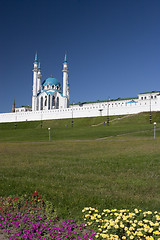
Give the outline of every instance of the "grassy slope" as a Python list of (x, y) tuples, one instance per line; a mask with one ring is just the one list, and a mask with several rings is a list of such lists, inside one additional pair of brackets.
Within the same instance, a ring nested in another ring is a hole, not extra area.
[[(93, 128), (91, 125), (103, 122), (106, 118), (97, 118), (75, 119), (74, 129), (70, 127), (70, 120), (56, 120), (43, 122), (43, 129), (40, 128), (40, 122), (32, 122), (18, 123), (16, 131), (13, 124), (0, 124), (0, 185), (1, 195), (20, 194), (37, 190), (48, 198), (54, 202), (60, 216), (65, 217), (80, 218), (81, 214), (81, 209), (86, 206), (91, 206), (101, 208), (126, 208), (133, 209), (134, 207), (153, 210), (160, 210), (160, 180), (159, 182), (160, 170), (159, 160), (160, 152), (160, 139), (153, 140), (153, 125), (148, 124), (149, 114), (140, 114), (113, 121), (109, 127), (102, 125)], [(118, 137), (113, 137), (102, 140), (94, 140), (100, 137), (112, 136), (127, 133), (131, 131), (131, 134)], [(47, 143), (48, 137), (48, 127), (51, 127), (53, 141)], [(153, 113), (153, 121), (160, 122), (160, 113)], [(73, 139), (84, 139), (84, 141), (76, 141)], [(146, 132), (137, 132), (143, 130), (150, 130)], [(65, 124), (68, 124), (68, 128), (65, 128)], [(156, 135), (159, 136), (159, 130)]]
[[(51, 140), (61, 140), (84, 139), (94, 139), (119, 135), (117, 134), (131, 133), (135, 132), (134, 136), (135, 135), (145, 136), (143, 135), (149, 136), (153, 135), (152, 131), (146, 132), (145, 134), (137, 133), (137, 131), (149, 130), (153, 130), (153, 125), (149, 125), (149, 113), (144, 113), (130, 116), (124, 118), (124, 116), (120, 116), (121, 120), (117, 119), (119, 117), (110, 117), (110, 126), (104, 125), (103, 122), (107, 119), (105, 117), (83, 118), (79, 119), (74, 119), (74, 128), (71, 127), (71, 119), (53, 120), (43, 121), (43, 127), (41, 130), (41, 122), (23, 122), (17, 123), (17, 127), (15, 131), (14, 127), (14, 123), (0, 123), (0, 142), (30, 141), (48, 141), (48, 127), (52, 128), (51, 129)], [(152, 113), (152, 118), (153, 122), (157, 120), (157, 128), (159, 127), (160, 117), (160, 112)], [(96, 126), (91, 126), (101, 123), (103, 124)], [(69, 127), (64, 127), (67, 125)], [(159, 131), (156, 132), (159, 134)]]

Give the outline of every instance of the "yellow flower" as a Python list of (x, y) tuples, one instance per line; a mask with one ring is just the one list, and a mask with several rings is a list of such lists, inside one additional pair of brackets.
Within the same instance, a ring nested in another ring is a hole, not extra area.
[(148, 232), (151, 233), (153, 230), (153, 228), (150, 228)]
[(105, 234), (103, 233), (99, 235), (103, 238), (108, 238), (108, 234)]
[(116, 224), (114, 227), (115, 227), (116, 229), (120, 227)]
[(123, 228), (124, 228), (124, 224), (120, 224), (120, 227)]
[(139, 212), (138, 209), (134, 209), (135, 213), (138, 213)]

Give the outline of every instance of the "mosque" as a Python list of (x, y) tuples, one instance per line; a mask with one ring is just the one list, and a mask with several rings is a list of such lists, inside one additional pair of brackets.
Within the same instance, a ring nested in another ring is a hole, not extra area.
[(36, 53), (34, 62), (33, 75), (33, 86), (32, 107), (32, 111), (48, 110), (55, 109), (64, 108), (68, 108), (69, 106), (69, 91), (68, 74), (68, 70), (67, 57), (66, 53), (65, 56), (63, 64), (63, 71), (62, 69), (63, 75), (63, 90), (61, 84), (57, 79), (52, 76), (48, 78), (41, 83), (41, 77), (42, 79), (41, 71), (40, 62), (38, 62), (37, 53)]
[(37, 53), (36, 53), (33, 65), (33, 82), (32, 107), (26, 106), (15, 108), (15, 102), (14, 102), (11, 113), (0, 113), (0, 122), (13, 122), (42, 120), (55, 119), (75, 118), (92, 117), (104, 116), (136, 114), (142, 112), (160, 111), (160, 91), (154, 91), (142, 93), (138, 94), (138, 96), (133, 98), (125, 98), (109, 99), (102, 101), (89, 102), (85, 102), (74, 104), (69, 104), (70, 87), (69, 87), (67, 55), (65, 54), (62, 71), (63, 75), (62, 84), (55, 78), (52, 76), (48, 78), (41, 82), (42, 77), (40, 63), (38, 60)]

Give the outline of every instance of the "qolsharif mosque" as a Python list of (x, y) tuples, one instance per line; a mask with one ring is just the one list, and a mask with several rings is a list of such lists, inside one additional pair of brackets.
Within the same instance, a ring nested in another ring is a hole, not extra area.
[[(67, 55), (65, 55), (62, 68), (62, 83), (52, 76), (42, 81), (42, 76), (40, 63), (36, 53), (33, 65), (33, 83), (32, 106), (27, 106), (15, 107), (15, 102), (14, 100), (11, 113), (0, 113), (0, 122), (13, 122), (42, 120), (57, 119), (73, 118), (94, 117), (102, 116), (123, 115), (136, 114), (142, 112), (160, 111), (160, 91), (154, 91), (141, 93), (136, 97), (131, 98), (127, 98), (107, 99), (103, 101), (86, 102), (72, 103), (70, 104), (69, 100), (70, 92), (68, 72), (69, 72), (68, 67)], [(106, 88), (106, 97), (108, 94)]]
[(61, 84), (57, 79), (52, 76), (48, 78), (41, 83), (41, 77), (42, 79), (40, 63), (37, 58), (37, 54), (36, 53), (35, 58), (33, 72), (33, 86), (32, 107), (32, 111), (51, 110), (51, 109), (68, 108), (69, 106), (69, 92), (68, 73), (68, 69), (67, 58), (66, 54), (64, 60), (63, 65), (63, 71), (62, 69), (63, 75), (63, 88), (62, 90)]

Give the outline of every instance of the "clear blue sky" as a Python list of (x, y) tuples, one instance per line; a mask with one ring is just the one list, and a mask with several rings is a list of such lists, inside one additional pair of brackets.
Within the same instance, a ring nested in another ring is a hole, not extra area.
[(70, 102), (104, 100), (108, 98), (129, 97), (135, 97), (139, 93), (147, 91), (160, 90), (160, 0), (0, 0), (0, 81), (1, 85), (0, 90), (0, 112), (10, 112), (12, 107), (13, 100), (15, 97), (16, 106), (27, 105), (31, 105), (32, 91), (32, 71), (35, 52), (37, 51), (41, 62), (42, 72), (42, 81), (52, 74), (62, 83), (62, 67), (65, 51), (67, 51), (69, 67), (70, 97)]

